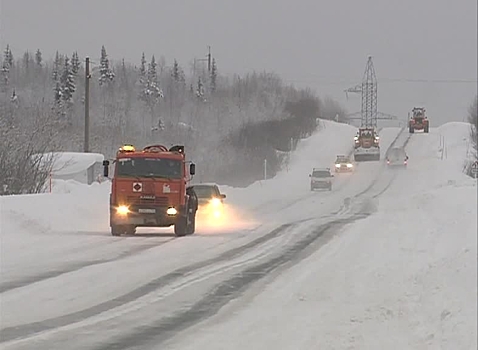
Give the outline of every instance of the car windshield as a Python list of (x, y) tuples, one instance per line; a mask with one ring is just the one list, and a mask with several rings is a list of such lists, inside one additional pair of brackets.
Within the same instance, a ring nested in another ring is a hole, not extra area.
[(116, 176), (121, 177), (160, 177), (174, 179), (178, 179), (182, 178), (182, 161), (180, 160), (157, 158), (121, 158), (117, 161), (116, 170)]
[(406, 157), (406, 155), (404, 151), (400, 149), (392, 149), (389, 155), (389, 158), (392, 159), (396, 160), (397, 159), (402, 159)]
[(344, 163), (348, 163), (349, 161), (349, 159), (345, 157), (338, 157), (337, 160), (337, 162)]
[(211, 198), (217, 195), (217, 192), (214, 187), (210, 186), (194, 186), (194, 190), (198, 198)]
[(330, 172), (326, 171), (313, 171), (312, 176), (312, 177), (319, 178), (323, 178), (330, 177)]
[(414, 113), (414, 117), (417, 118), (423, 118), (423, 112), (421, 111), (417, 111)]

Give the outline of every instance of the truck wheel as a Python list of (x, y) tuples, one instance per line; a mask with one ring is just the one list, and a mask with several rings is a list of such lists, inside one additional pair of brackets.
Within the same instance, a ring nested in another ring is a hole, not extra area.
[(136, 227), (133, 225), (127, 225), (125, 228), (125, 234), (130, 235), (134, 235), (136, 232)]
[(413, 127), (410, 127), (409, 129), (409, 133), (414, 133), (414, 131)]
[(188, 228), (187, 230), (187, 234), (194, 234), (195, 230), (195, 215), (192, 215), (190, 219), (190, 222), (187, 228)]
[(174, 226), (174, 232), (177, 237), (182, 237), (186, 235), (187, 233), (188, 226), (186, 217), (181, 216), (177, 221), (175, 225)]
[(112, 236), (120, 236), (123, 232), (122, 226), (117, 225), (113, 225), (112, 227), (111, 225), (111, 232)]
[(427, 133), (429, 133), (429, 127), (428, 126), (424, 128), (424, 132)]

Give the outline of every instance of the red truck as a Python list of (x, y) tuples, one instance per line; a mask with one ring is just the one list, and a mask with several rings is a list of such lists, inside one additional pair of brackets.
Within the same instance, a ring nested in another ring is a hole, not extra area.
[[(184, 146), (174, 146), (169, 149), (162, 145), (151, 145), (137, 151), (132, 145), (125, 145), (119, 149), (113, 162), (115, 164), (110, 197), (110, 219), (111, 235), (116, 236), (123, 234), (134, 234), (137, 227), (169, 227), (174, 225), (175, 236), (183, 236), (195, 233), (195, 223), (198, 200), (192, 186), (187, 185), (195, 173), (195, 164), (185, 160)], [(108, 177), (110, 162), (106, 159), (103, 163), (104, 169), (104, 176)], [(189, 175), (186, 166), (189, 162)]]
[(414, 107), (412, 110), (412, 115), (409, 121), (409, 133), (413, 133), (418, 130), (422, 130), (425, 133), (429, 133), (429, 121), (425, 113), (425, 108), (419, 107)]

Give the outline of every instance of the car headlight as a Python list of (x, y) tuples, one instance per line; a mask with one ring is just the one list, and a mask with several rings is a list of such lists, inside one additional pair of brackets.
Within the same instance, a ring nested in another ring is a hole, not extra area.
[(168, 214), (166, 215), (170, 215), (172, 216), (177, 214), (177, 210), (173, 207), (169, 207), (171, 208), (168, 208), (166, 212)]
[(219, 206), (221, 204), (221, 200), (218, 198), (214, 198), (209, 202), (214, 206)]
[(128, 207), (124, 205), (121, 205), (116, 208), (117, 209), (117, 213), (120, 215), (126, 215), (130, 212)]
[(347, 164), (348, 169), (349, 168), (352, 168), (354, 166), (351, 164)]

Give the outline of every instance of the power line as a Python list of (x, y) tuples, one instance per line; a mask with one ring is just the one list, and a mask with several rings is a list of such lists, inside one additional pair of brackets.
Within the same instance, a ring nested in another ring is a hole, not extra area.
[(421, 79), (401, 78), (381, 78), (380, 81), (385, 82), (389, 81), (394, 82), (408, 82), (427, 83), (478, 83), (478, 80), (455, 79)]
[[(455, 80), (451, 79), (447, 80), (419, 79), (392, 79), (394, 78), (386, 79), (377, 79), (377, 82), (384, 84), (389, 84), (393, 83), (398, 84), (402, 83), (406, 84), (410, 83), (419, 84), (428, 84), (441, 85), (446, 84), (450, 85), (455, 84), (478, 84), (478, 80)], [(331, 81), (324, 80), (318, 79), (309, 79), (305, 80), (295, 79), (284, 79), (284, 82), (289, 83), (311, 84), (323, 86), (348, 85), (353, 84), (352, 80), (343, 81), (345, 80)]]

